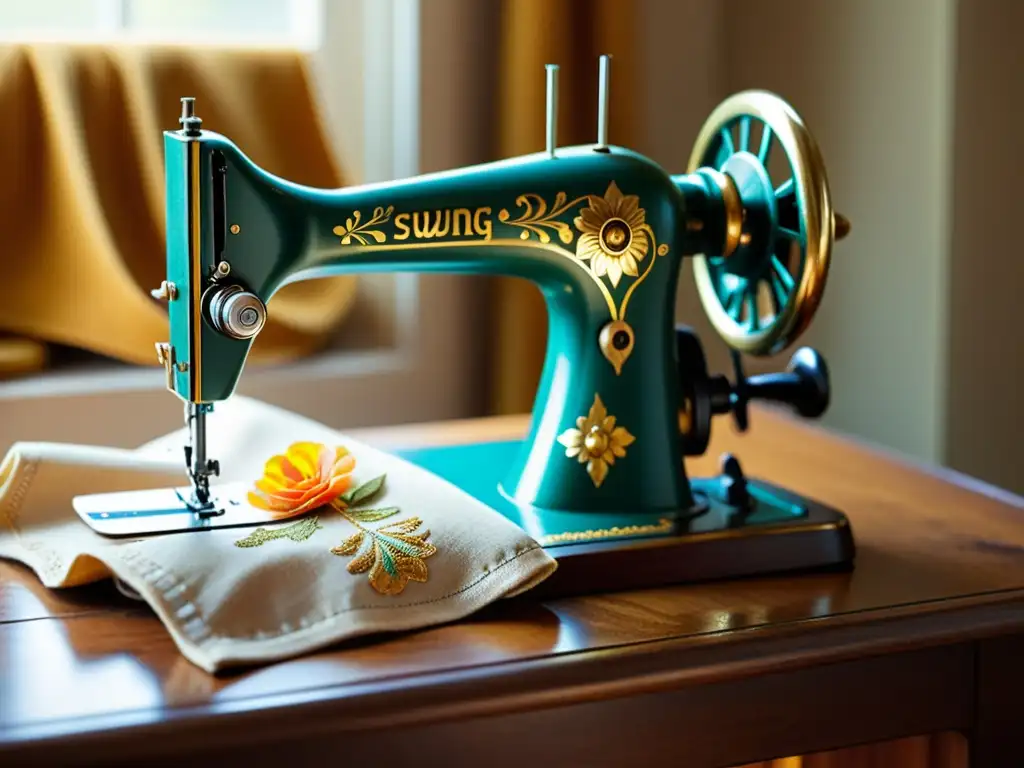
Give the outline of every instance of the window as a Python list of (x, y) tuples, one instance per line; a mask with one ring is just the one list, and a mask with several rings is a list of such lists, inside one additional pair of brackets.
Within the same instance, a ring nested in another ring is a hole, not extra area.
[[(420, 0), (30, 0), (26, 2), (0, 2), (0, 41), (108, 41), (280, 45), (309, 50), (328, 127), (349, 181), (356, 184), (412, 176), (420, 171), (420, 137), (426, 121), (447, 167), (465, 164), (442, 138), (459, 129), (457, 116), (441, 110), (420, 113), (421, 80), (449, 83), (458, 56), (449, 62), (421, 61)], [(382, 274), (360, 278), (365, 298), (346, 324), (335, 348), (292, 365), (244, 372), (238, 391), (341, 428), (472, 415), (472, 389), (464, 372), (472, 364), (471, 323), (459, 312), (469, 301), (464, 283), (448, 275)], [(53, 371), (28, 379), (0, 381), (0, 440), (59, 440), (134, 446), (180, 424), (180, 403), (165, 390), (162, 370), (99, 365), (82, 370)], [(433, 8), (430, 27), (444, 31), (444, 40), (431, 43), (449, 50), (459, 46), (454, 6)], [(430, 382), (409, 398), (409, 381)]]
[(311, 49), (317, 46), (321, 27), (318, 22), (321, 0), (33, 0), (29, 2), (5, 2), (0, 5), (0, 35), (4, 39), (60, 39), (95, 40), (99, 39), (175, 41), (179, 40), (293, 45)]

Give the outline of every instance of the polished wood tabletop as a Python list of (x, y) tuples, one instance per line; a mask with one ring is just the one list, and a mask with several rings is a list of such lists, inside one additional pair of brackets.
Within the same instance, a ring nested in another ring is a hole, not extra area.
[[(528, 595), (491, 606), (467, 620), (441, 627), (354, 642), (318, 654), (243, 672), (211, 677), (182, 658), (161, 624), (146, 608), (123, 597), (108, 583), (62, 591), (48, 591), (20, 565), (0, 561), (0, 764), (181, 760), (259, 759), (273, 753), (294, 763), (381, 756), (424, 763), (509, 765), (540, 758), (553, 765), (638, 765), (665, 759), (686, 767), (724, 766), (919, 734), (959, 731), (969, 736), (974, 765), (1023, 765), (1012, 760), (1012, 723), (1024, 710), (1016, 696), (1024, 674), (1024, 499), (947, 471), (926, 468), (766, 409), (757, 409), (747, 435), (720, 426), (705, 457), (687, 462), (690, 475), (715, 474), (721, 452), (738, 454), (747, 473), (832, 505), (849, 515), (858, 551), (853, 571), (776, 576), (541, 601)], [(528, 425), (523, 417), (356, 431), (352, 435), (383, 448), (520, 438)]]

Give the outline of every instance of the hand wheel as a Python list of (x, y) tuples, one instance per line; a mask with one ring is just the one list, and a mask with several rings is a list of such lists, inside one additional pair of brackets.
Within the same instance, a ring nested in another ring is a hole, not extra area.
[[(689, 173), (706, 167), (718, 171), (734, 200), (739, 197), (729, 229), (738, 235), (727, 254), (704, 254), (693, 257), (695, 278), (702, 303), (714, 328), (732, 349), (754, 355), (775, 355), (790, 346), (808, 326), (818, 307), (825, 285), (833, 242), (847, 234), (850, 224), (842, 217), (834, 214), (824, 165), (816, 143), (797, 114), (781, 98), (764, 91), (745, 91), (729, 98), (713, 111), (699, 134), (689, 162)], [(767, 169), (775, 145), (780, 146), (788, 169), (776, 184)]]

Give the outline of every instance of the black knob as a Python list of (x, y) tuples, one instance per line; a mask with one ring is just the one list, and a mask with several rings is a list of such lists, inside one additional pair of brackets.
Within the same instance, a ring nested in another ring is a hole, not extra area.
[(739, 461), (732, 454), (724, 454), (721, 459), (721, 475), (719, 480), (723, 494), (723, 500), (732, 507), (741, 508), (750, 507), (751, 501), (748, 491), (747, 482)]
[(830, 400), (829, 372), (824, 358), (815, 350), (806, 346), (798, 350), (791, 359), (784, 373), (765, 374), (752, 377), (746, 381), (746, 398), (772, 401), (788, 405), (804, 418), (818, 418), (827, 410)]

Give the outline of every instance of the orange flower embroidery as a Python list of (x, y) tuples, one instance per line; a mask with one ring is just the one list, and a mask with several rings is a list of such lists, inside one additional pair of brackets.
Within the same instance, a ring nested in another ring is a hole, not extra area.
[(290, 446), (284, 455), (273, 456), (265, 465), (263, 478), (256, 482), (256, 489), (247, 494), (249, 503), (255, 507), (268, 511), (274, 519), (285, 519), (297, 516), (332, 502), (350, 488), (356, 459), (343, 447), (333, 448), (320, 444), (308, 442), (299, 442)]

